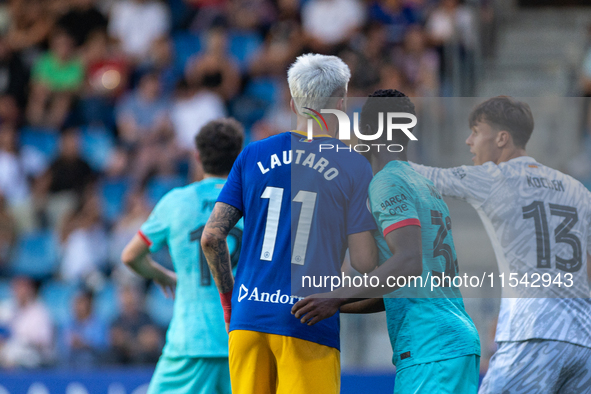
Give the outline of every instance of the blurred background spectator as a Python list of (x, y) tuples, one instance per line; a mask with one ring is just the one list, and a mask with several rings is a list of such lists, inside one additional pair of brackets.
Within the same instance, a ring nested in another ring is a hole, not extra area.
[(107, 333), (105, 325), (94, 313), (94, 297), (91, 291), (83, 291), (77, 294), (73, 302), (73, 316), (66, 324), (62, 330), (61, 336), (61, 340), (63, 344), (63, 362), (71, 368), (86, 368), (99, 365), (107, 344)]
[(113, 362), (125, 364), (133, 364), (156, 363), (160, 355), (163, 344), (163, 338), (161, 332), (152, 320), (142, 309), (143, 300), (140, 292), (134, 286), (126, 286), (121, 291), (119, 295), (121, 313), (115, 320), (111, 326), (110, 332), (111, 348), (111, 358)]
[(11, 283), (14, 300), (7, 315), (7, 319), (3, 323), (8, 336), (2, 342), (0, 350), (0, 364), (5, 367), (24, 367), (31, 368), (46, 365), (52, 360), (54, 347), (53, 336), (53, 327), (48, 310), (38, 297), (38, 284), (28, 277), (15, 277)]

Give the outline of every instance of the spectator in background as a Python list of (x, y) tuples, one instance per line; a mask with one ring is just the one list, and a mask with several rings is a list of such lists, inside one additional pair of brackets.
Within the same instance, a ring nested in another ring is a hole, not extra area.
[(124, 53), (128, 55), (134, 63), (138, 64), (144, 61), (154, 40), (168, 35), (170, 28), (170, 19), (169, 10), (167, 6), (159, 1), (153, 0), (124, 0), (114, 4), (111, 10), (108, 30), (111, 37), (118, 40)]
[(37, 176), (45, 170), (47, 164), (42, 154), (35, 150), (30, 148), (19, 149), (17, 138), (17, 130), (10, 124), (0, 125), (0, 192), (4, 195), (7, 206), (16, 221), (17, 227), (22, 231), (31, 230), (37, 225), (34, 216), (33, 202), (31, 196), (29, 184), (29, 178)]
[(249, 65), (249, 76), (256, 76), (262, 75), (273, 76), (279, 76), (283, 81), (285, 71), (301, 51), (303, 45), (303, 41), (301, 31), (301, 27), (298, 22), (291, 19), (287, 19), (273, 24), (268, 31), (263, 44), (253, 58)]
[(385, 25), (387, 41), (390, 44), (401, 44), (407, 30), (410, 26), (421, 22), (418, 14), (415, 9), (404, 3), (404, 0), (374, 0), (371, 4), (369, 9), (370, 19), (372, 23), (379, 23)]
[(82, 46), (87, 40), (90, 34), (96, 31), (106, 31), (108, 21), (106, 17), (95, 7), (95, 0), (71, 0), (67, 12), (57, 20), (56, 25), (66, 31), (73, 39), (77, 47)]
[(148, 72), (142, 76), (137, 89), (123, 98), (116, 106), (116, 120), (119, 132), (119, 136), (122, 141), (133, 153), (132, 176), (137, 185), (142, 184), (151, 173), (169, 174), (174, 172), (174, 160), (176, 156), (176, 147), (174, 141), (174, 135), (170, 118), (170, 101), (161, 95), (161, 86), (158, 74), (154, 72)]
[(222, 97), (226, 101), (230, 100), (237, 94), (240, 87), (240, 72), (236, 62), (229, 53), (227, 48), (228, 42), (227, 30), (217, 26), (208, 32), (205, 50), (188, 60), (185, 71), (185, 77), (189, 85), (201, 86), (205, 86)]
[(189, 155), (194, 150), (194, 139), (201, 127), (212, 120), (226, 116), (226, 110), (223, 99), (209, 87), (205, 86), (194, 86), (189, 85), (183, 80), (178, 85), (175, 99), (171, 113), (171, 117), (175, 132), (177, 145), (183, 151), (185, 155)]
[(119, 295), (120, 305), (121, 312), (112, 325), (110, 330), (111, 348), (111, 360), (117, 363), (130, 364), (156, 363), (161, 353), (162, 347), (162, 335), (159, 329), (142, 309), (142, 301), (140, 292), (135, 287), (127, 286), (122, 289)]
[(94, 181), (95, 175), (90, 166), (80, 155), (80, 138), (78, 129), (72, 128), (63, 131), (60, 137), (60, 149), (58, 157), (51, 163), (47, 171), (37, 179), (34, 186), (35, 202), (39, 210), (43, 211), (46, 217), (47, 223), (50, 228), (59, 228), (64, 215), (76, 206), (77, 199), (89, 184)]
[(116, 53), (110, 45), (106, 32), (97, 30), (90, 34), (84, 46), (83, 56), (86, 67), (86, 78), (81, 101), (82, 115), (85, 123), (113, 128), (115, 124), (114, 117), (114, 108), (116, 99), (122, 94), (127, 86), (129, 68), (126, 60), (122, 54)]
[(366, 10), (358, 0), (309, 0), (302, 6), (302, 22), (303, 32), (308, 36), (308, 44), (314, 52), (331, 53), (339, 49), (338, 47), (347, 43), (350, 39), (364, 24), (366, 17)]
[(15, 221), (7, 206), (6, 201), (0, 189), (0, 275), (3, 276), (9, 272), (9, 264), (13, 248), (17, 238), (17, 230)]
[(395, 50), (392, 60), (394, 65), (402, 71), (406, 80), (413, 86), (416, 94), (421, 97), (433, 97), (438, 95), (439, 91), (439, 58), (437, 52), (431, 49), (426, 46), (426, 36), (422, 26), (416, 25), (409, 28), (404, 39), (403, 46)]
[(125, 210), (122, 216), (113, 227), (110, 235), (109, 248), (110, 261), (114, 269), (111, 278), (122, 285), (139, 285), (143, 283), (143, 279), (133, 273), (121, 263), (121, 254), (126, 245), (137, 233), (142, 224), (146, 221), (151, 211), (151, 210), (142, 191), (138, 191), (132, 193), (127, 196)]
[[(9, 96), (13, 98), (18, 106), (24, 109), (26, 103), (29, 80), (29, 71), (21, 58), (20, 54), (12, 51), (7, 38), (4, 36), (0, 38), (0, 96)], [(0, 119), (3, 121), (6, 119)]]
[(442, 0), (436, 9), (432, 12), (427, 21), (426, 28), (428, 36), (438, 52), (440, 60), (440, 79), (442, 83), (442, 95), (471, 96), (474, 86), (474, 49), (476, 42), (476, 37), (472, 13), (470, 9), (460, 4), (458, 0)]
[(158, 39), (157, 39), (152, 43), (148, 57), (141, 69), (147, 69), (156, 72), (159, 76), (161, 84), (161, 89), (164, 95), (169, 96), (173, 93), (176, 84), (183, 76), (184, 70), (175, 64), (175, 60), (173, 44), (172, 40), (168, 37), (163, 37)]
[(60, 238), (62, 250), (62, 259), (60, 269), (60, 277), (69, 282), (80, 282), (92, 287), (95, 283), (97, 276), (101, 276), (100, 271), (105, 269), (108, 257), (108, 238), (103, 224), (100, 200), (93, 191), (89, 189), (80, 200), (77, 207), (69, 214), (65, 216), (60, 233)]
[(158, 74), (154, 72), (147, 72), (140, 78), (137, 89), (129, 93), (120, 100), (116, 107), (116, 119), (119, 132), (119, 136), (122, 142), (132, 147), (146, 140), (154, 139), (158, 139), (161, 135), (166, 134), (170, 131), (170, 121), (169, 116), (170, 104), (168, 99), (162, 96), (161, 87)]
[(52, 360), (53, 342), (53, 328), (49, 313), (44, 305), (38, 298), (38, 286), (32, 279), (25, 277), (17, 277), (12, 280), (12, 288), (15, 304), (6, 323), (9, 328), (9, 337), (0, 347), (0, 364), (4, 367), (23, 367), (30, 368), (39, 367), (47, 364)]
[(7, 39), (11, 48), (16, 51), (25, 50), (29, 55), (33, 55), (47, 39), (54, 25), (55, 17), (51, 11), (49, 2), (45, 0), (21, 0), (19, 1), (12, 1), (10, 5), (11, 23), (7, 35)]
[(39, 58), (35, 63), (32, 73), (32, 83), (27, 112), (27, 119), (32, 125), (58, 128), (62, 126), (70, 109), (72, 102), (82, 85), (84, 77), (84, 67), (80, 58), (74, 54), (74, 40), (64, 30), (56, 30), (50, 39), (50, 50)]
[(87, 290), (81, 292), (75, 297), (73, 305), (73, 316), (65, 325), (62, 332), (62, 341), (64, 345), (64, 363), (70, 367), (79, 368), (91, 367), (99, 364), (105, 351), (107, 343), (107, 332), (104, 324), (94, 313), (94, 297), (92, 292)]

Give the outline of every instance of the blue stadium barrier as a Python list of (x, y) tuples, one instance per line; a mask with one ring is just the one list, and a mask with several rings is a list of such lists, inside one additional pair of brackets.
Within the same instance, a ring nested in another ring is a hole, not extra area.
[(112, 223), (120, 216), (124, 209), (125, 205), (125, 200), (129, 187), (129, 181), (125, 178), (120, 179), (103, 180), (100, 185), (100, 195), (103, 214), (106, 220)]
[(183, 177), (177, 176), (157, 176), (150, 180), (147, 185), (146, 194), (148, 200), (153, 206), (167, 193), (174, 188), (184, 186), (187, 182)]
[(58, 258), (57, 241), (52, 233), (48, 231), (36, 231), (34, 232), (21, 234), (18, 240), (11, 267), (14, 274), (19, 275), (26, 275), (37, 279), (41, 279), (50, 276), (55, 273), (58, 267)]
[(106, 128), (98, 127), (87, 127), (82, 130), (81, 137), (81, 155), (89, 164), (94, 170), (101, 172), (107, 168), (110, 156), (113, 152), (115, 145), (114, 137)]
[(59, 132), (56, 130), (35, 128), (29, 127), (25, 127), (20, 130), (20, 137), (19, 135), (20, 144), (24, 146), (29, 146), (34, 148), (45, 156), (47, 160), (50, 160), (56, 156), (59, 150)]
[(159, 287), (152, 283), (148, 291), (146, 298), (146, 310), (149, 315), (154, 321), (157, 324), (162, 327), (167, 327), (172, 318), (174, 301), (170, 298), (166, 298)]
[(78, 290), (77, 286), (73, 284), (56, 281), (49, 281), (40, 288), (40, 296), (50, 313), (54, 322), (59, 326), (63, 326), (72, 315), (73, 305), (73, 300)]
[[(146, 367), (142, 368), (120, 367), (122, 368), (98, 368), (86, 371), (50, 370), (28, 371), (0, 371), (0, 394), (15, 394), (19, 393), (38, 394), (62, 394), (66, 393), (95, 394), (107, 394), (111, 393), (124, 394), (145, 394), (150, 379), (153, 373), (153, 368)], [(341, 394), (357, 394), (361, 393), (384, 394), (392, 394), (394, 385), (394, 376), (390, 374), (365, 374), (344, 372), (342, 376)]]

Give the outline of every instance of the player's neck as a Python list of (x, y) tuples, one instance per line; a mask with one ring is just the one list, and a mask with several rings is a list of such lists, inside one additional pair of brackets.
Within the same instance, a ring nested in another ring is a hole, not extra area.
[(229, 174), (221, 175), (217, 175), (206, 173), (204, 174), (203, 175), (203, 179), (212, 178), (214, 178), (227, 179), (228, 175)]
[(503, 162), (506, 162), (513, 159), (524, 156), (527, 156), (525, 149), (521, 148), (514, 148), (507, 150), (503, 150), (500, 157), (499, 158), (496, 162), (497, 165)]
[[(334, 123), (329, 121), (327, 123), (329, 130), (327, 131), (324, 125), (321, 127), (315, 122), (312, 119), (312, 130), (313, 136), (324, 136), (329, 135), (333, 137), (335, 136), (336, 129)], [(308, 134), (308, 120), (309, 118), (301, 116), (297, 116), (296, 130)]]

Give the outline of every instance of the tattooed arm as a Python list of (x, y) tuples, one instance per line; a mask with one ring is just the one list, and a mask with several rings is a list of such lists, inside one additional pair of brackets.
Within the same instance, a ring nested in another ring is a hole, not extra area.
[(225, 294), (233, 290), (234, 279), (232, 274), (231, 261), (226, 238), (231, 229), (235, 226), (242, 216), (242, 212), (231, 205), (221, 202), (217, 202), (211, 215), (205, 227), (201, 240), (201, 246), (206, 258), (211, 272), (220, 293)]

